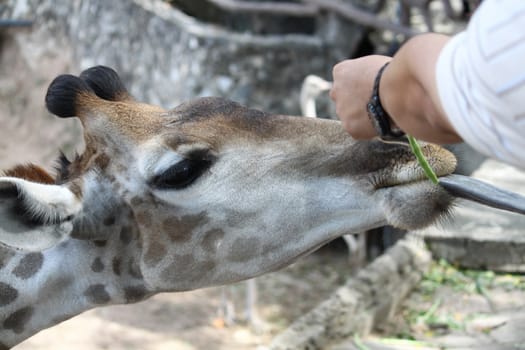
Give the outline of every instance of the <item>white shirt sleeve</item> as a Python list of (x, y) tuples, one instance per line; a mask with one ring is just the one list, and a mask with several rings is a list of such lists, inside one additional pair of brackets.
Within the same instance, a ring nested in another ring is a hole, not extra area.
[(472, 17), (466, 30), (452, 38), (443, 49), (438, 59), (436, 70), (436, 80), (440, 100), (449, 120), (461, 137), (474, 148), (485, 154), (521, 168), (525, 168), (525, 1), (505, 0), (485, 0)]

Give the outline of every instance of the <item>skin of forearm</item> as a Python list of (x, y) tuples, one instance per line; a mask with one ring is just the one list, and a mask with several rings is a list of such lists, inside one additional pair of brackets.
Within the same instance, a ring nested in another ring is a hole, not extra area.
[(432, 33), (418, 36), (411, 39), (405, 43), (394, 57), (384, 72), (381, 80), (379, 93), (382, 105), (398, 126), (407, 133), (419, 139), (431, 142), (444, 144), (461, 142), (462, 141), (448, 120), (441, 105), (437, 89), (435, 74), (435, 68), (439, 54), (450, 38), (446, 36)]

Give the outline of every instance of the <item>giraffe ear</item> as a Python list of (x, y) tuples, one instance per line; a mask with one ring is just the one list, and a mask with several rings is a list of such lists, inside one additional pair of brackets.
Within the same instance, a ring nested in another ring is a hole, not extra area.
[(81, 209), (81, 202), (73, 192), (64, 186), (34, 182), (14, 177), (0, 177), (0, 244), (23, 250), (40, 251), (56, 245), (71, 234), (73, 227), (72, 221)]

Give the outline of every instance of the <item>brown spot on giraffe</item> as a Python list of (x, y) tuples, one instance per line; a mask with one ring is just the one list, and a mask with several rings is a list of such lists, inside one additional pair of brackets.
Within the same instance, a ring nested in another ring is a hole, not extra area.
[(117, 164), (116, 168), (119, 173), (123, 173), (126, 172), (127, 168), (122, 164)]
[(151, 241), (151, 242), (148, 247), (144, 256), (144, 260), (145, 264), (149, 267), (153, 267), (157, 265), (165, 256), (167, 252), (167, 251), (164, 245), (156, 241)]
[(125, 245), (127, 245), (132, 241), (133, 235), (131, 229), (131, 227), (127, 226), (123, 226), (121, 229), (119, 237), (121, 242)]
[(105, 304), (109, 302), (110, 301), (110, 297), (104, 285), (102, 284), (95, 284), (88, 287), (83, 294), (87, 298), (90, 303), (95, 304)]
[(131, 276), (137, 279), (142, 279), (143, 277), (139, 264), (134, 260), (136, 259), (131, 258), (128, 263), (128, 271)]
[(249, 238), (245, 237), (241, 237), (234, 242), (230, 249), (228, 256), (230, 260), (237, 262), (241, 262), (249, 260), (259, 252), (260, 248), (260, 240), (254, 237)]
[(122, 263), (122, 259), (119, 257), (115, 257), (112, 261), (112, 269), (115, 275), (120, 276), (121, 274)]
[(97, 257), (93, 262), (91, 266), (92, 271), (95, 272), (101, 272), (103, 271), (105, 266), (100, 257)]
[(33, 253), (29, 253), (24, 256), (20, 261), (18, 265), (14, 268), (13, 273), (16, 276), (22, 279), (27, 279), (34, 275), (41, 269), (44, 259), (43, 253), (38, 252)]
[(14, 288), (8, 284), (1, 282), (0, 283), (0, 307), (5, 306), (11, 303), (18, 298), (18, 291)]
[(102, 170), (105, 170), (109, 164), (111, 159), (110, 158), (106, 153), (102, 153), (98, 155), (97, 155), (94, 161), (98, 168)]
[(116, 187), (118, 184), (116, 177), (112, 174), (107, 174), (106, 177), (108, 180), (110, 182)]
[(147, 295), (147, 291), (144, 285), (134, 285), (136, 286), (131, 286), (124, 288), (124, 291), (126, 302), (131, 303), (137, 302), (143, 299)]
[(141, 205), (143, 202), (144, 204), (144, 199), (136, 196), (134, 197), (130, 200), (130, 204), (134, 207)]
[(162, 271), (161, 276), (164, 280), (175, 283), (183, 281), (204, 279), (203, 278), (208, 274), (213, 271), (215, 267), (215, 263), (211, 261), (198, 261), (190, 254), (175, 256), (172, 263)]
[(185, 215), (179, 218), (178, 217), (174, 217), (166, 219), (162, 222), (163, 231), (167, 233), (170, 238), (172, 242), (176, 242), (181, 243), (186, 241), (190, 239), (194, 231), (198, 226), (206, 224), (208, 222), (208, 218), (205, 212), (202, 212), (196, 215)]
[(103, 224), (106, 226), (112, 226), (114, 225), (116, 221), (116, 217), (113, 215), (112, 215), (105, 218), (104, 217)]
[(23, 332), (26, 324), (31, 318), (34, 312), (33, 307), (30, 306), (19, 309), (8, 316), (3, 323), (3, 328), (10, 330), (17, 334), (19, 334)]
[(232, 227), (242, 227), (242, 224), (248, 219), (247, 217), (243, 217), (236, 215), (235, 216), (235, 213), (227, 215), (226, 221), (229, 226)]
[(148, 212), (145, 211), (137, 213), (136, 218), (137, 223), (142, 226), (151, 226), (152, 222), (152, 215)]
[(107, 240), (94, 240), (93, 242), (95, 246), (100, 247), (105, 247), (107, 244)]
[(208, 231), (204, 234), (204, 236), (201, 245), (204, 250), (208, 253), (212, 254), (216, 253), (219, 243), (221, 242), (225, 235), (224, 231), (221, 229), (213, 229)]

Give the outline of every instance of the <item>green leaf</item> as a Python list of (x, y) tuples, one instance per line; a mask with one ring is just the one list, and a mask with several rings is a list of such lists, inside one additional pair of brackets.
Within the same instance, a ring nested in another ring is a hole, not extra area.
[(355, 346), (360, 350), (370, 350), (361, 340), (360, 336), (356, 333), (354, 335), (353, 341)]
[(438, 179), (435, 173), (425, 158), (417, 141), (413, 136), (407, 135), (411, 149), (418, 161), (418, 162), (423, 169), (426, 175), (429, 179), (431, 181), (435, 184), (438, 184)]

